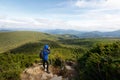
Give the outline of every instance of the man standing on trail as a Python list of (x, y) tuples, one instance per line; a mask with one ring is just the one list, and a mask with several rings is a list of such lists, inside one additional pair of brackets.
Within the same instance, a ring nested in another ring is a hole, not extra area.
[(47, 73), (50, 73), (49, 70), (48, 56), (48, 55), (50, 52), (50, 47), (47, 45), (45, 45), (43, 49), (43, 66), (45, 71), (45, 62), (47, 65)]

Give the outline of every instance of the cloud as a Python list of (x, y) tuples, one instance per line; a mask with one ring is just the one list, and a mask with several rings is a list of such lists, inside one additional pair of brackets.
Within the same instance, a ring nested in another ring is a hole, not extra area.
[[(36, 24), (36, 21), (33, 19), (32, 18), (2, 18), (2, 19), (0, 19), (0, 29), (2, 27), (2, 28), (32, 28), (32, 27), (37, 27), (38, 26), (38, 24)], [(40, 24), (39, 25), (40, 25)]]
[(104, 3), (105, 7), (109, 8), (120, 9), (120, 0), (106, 0), (106, 1), (105, 5)]
[(77, 15), (72, 15), (72, 17), (76, 17), (76, 20), (72, 19), (74, 20), (68, 20), (68, 24), (72, 25), (73, 26), (77, 29), (82, 30), (90, 30), (94, 31), (92, 30), (107, 31), (111, 31), (120, 29), (120, 1), (118, 0), (78, 0), (73, 4), (75, 8), (76, 7), (78, 8), (76, 9)]
[[(0, 28), (21, 28), (25, 29), (23, 28), (30, 29), (69, 29), (88, 31), (96, 31), (94, 30), (101, 31), (111, 31), (120, 29), (120, 17), (119, 13), (117, 14), (109, 14), (102, 12), (97, 12), (93, 10), (88, 13), (81, 14), (77, 15), (62, 15), (64, 16), (60, 15), (63, 17), (68, 16), (66, 17), (71, 17), (72, 19), (66, 20), (58, 20), (58, 18), (56, 19), (39, 18), (9, 18), (4, 17), (0, 18)], [(77, 18), (75, 19), (72, 18)]]
[(97, 7), (101, 6), (102, 3), (101, 3), (96, 0), (89, 0), (91, 1), (83, 0), (77, 0), (77, 3), (76, 1), (75, 6), (79, 7), (80, 8), (95, 8), (95, 5)]
[(75, 6), (79, 7), (80, 8), (119, 8), (120, 10), (120, 1), (118, 0), (77, 0), (75, 4)]
[(81, 15), (77, 15), (78, 18), (81, 18), (81, 20), (77, 19), (79, 20), (72, 20), (68, 21), (68, 24), (74, 26), (74, 29), (84, 30), (87, 31), (85, 30), (90, 31), (95, 31), (93, 30), (102, 31), (108, 31), (119, 30), (120, 28), (120, 15), (118, 14), (119, 15), (114, 14), (110, 14), (98, 13), (88, 13)]
[(91, 11), (98, 12), (111, 13), (109, 12), (114, 13), (120, 13), (120, 0), (78, 0), (73, 4), (76, 8), (77, 7), (80, 9), (75, 10), (79, 12), (81, 10), (89, 13)]
[(8, 19), (4, 18), (1, 18), (0, 21), (0, 28), (16, 28), (31, 29), (59, 29), (57, 28), (62, 29), (68, 29), (69, 28), (67, 23), (66, 25), (66, 22), (59, 20), (55, 20), (53, 19), (49, 20), (51, 19), (46, 19), (36, 18), (38, 19), (34, 18), (6, 18)]
[(6, 17), (7, 16), (4, 15), (0, 16), (0, 19), (5, 19)]

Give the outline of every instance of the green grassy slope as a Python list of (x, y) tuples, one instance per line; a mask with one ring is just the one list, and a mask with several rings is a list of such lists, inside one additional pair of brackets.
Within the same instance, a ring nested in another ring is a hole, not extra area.
[(0, 32), (0, 53), (2, 53), (11, 49), (18, 47), (27, 43), (34, 42), (39, 42), (41, 40), (53, 40), (53, 41), (58, 39), (57, 36), (44, 33), (37, 32), (27, 31), (17, 31), (15, 32)]
[(61, 35), (53, 35), (45, 33), (38, 32), (28, 31), (16, 31), (12, 32), (0, 32), (0, 53), (2, 53), (11, 50), (9, 49), (13, 49), (21, 46), (25, 44), (30, 43), (41, 42), (45, 40), (56, 41), (60, 43), (64, 46), (67, 45), (65, 46), (76, 47), (78, 46), (79, 48), (79, 44), (81, 46), (91, 46), (93, 43), (98, 42), (102, 42), (106, 43), (118, 40), (119, 39), (70, 39), (70, 36), (66, 36), (68, 37)]

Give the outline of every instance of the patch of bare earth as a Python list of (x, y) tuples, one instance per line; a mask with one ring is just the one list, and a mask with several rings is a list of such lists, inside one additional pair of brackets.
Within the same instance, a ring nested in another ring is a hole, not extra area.
[(69, 63), (66, 63), (64, 67), (60, 68), (58, 67), (54, 67), (50, 65), (49, 69), (50, 71), (50, 73), (47, 73), (47, 72), (43, 70), (43, 68), (42, 64), (38, 63), (40, 64), (35, 64), (31, 67), (27, 68), (22, 72), (20, 76), (21, 76), (21, 80), (71, 80), (75, 78), (77, 74), (75, 69), (74, 68), (74, 64), (70, 65)]

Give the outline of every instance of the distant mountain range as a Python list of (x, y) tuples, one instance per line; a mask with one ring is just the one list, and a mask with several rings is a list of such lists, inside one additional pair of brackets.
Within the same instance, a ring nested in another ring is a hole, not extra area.
[[(64, 36), (70, 36), (68, 37), (72, 36), (70, 37), (81, 38), (99, 38), (103, 37), (104, 38), (105, 37), (110, 38), (114, 37), (112, 38), (116, 37), (120, 38), (120, 30), (119, 30), (108, 32), (92, 31), (90, 32), (84, 31), (70, 30), (58, 29), (54, 29), (56, 30), (33, 30), (36, 31), (52, 34), (56, 34)], [(13, 31), (17, 31), (19, 30), (11, 29), (0, 29), (0, 32), (4, 32)]]
[(46, 32), (52, 34), (72, 34), (73, 35), (85, 33), (84, 31), (71, 30), (58, 29), (54, 29), (56, 30), (45, 30), (42, 32)]
[(116, 37), (120, 37), (120, 30), (108, 32), (92, 31), (90, 32), (85, 31), (81, 31), (71, 30), (57, 29), (53, 30), (46, 30), (42, 32), (44, 32), (52, 34), (61, 34), (59, 35), (63, 34), (61, 35), (66, 34), (74, 35), (80, 38), (94, 38), (107, 37), (112, 37), (110, 38), (114, 37), (112, 38)]

